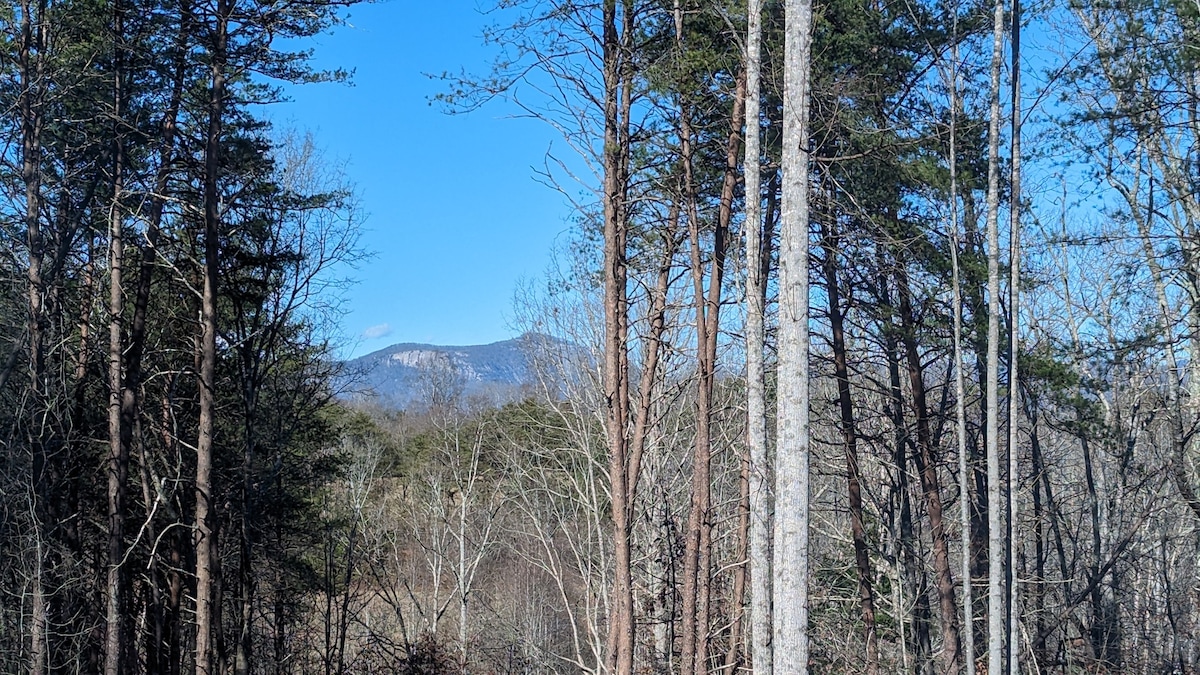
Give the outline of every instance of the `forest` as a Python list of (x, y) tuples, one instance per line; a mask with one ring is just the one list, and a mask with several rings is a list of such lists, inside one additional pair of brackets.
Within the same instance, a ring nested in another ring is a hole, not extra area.
[(355, 395), (355, 374), (339, 356), (339, 301), (357, 266), (371, 263), (359, 240), (363, 218), (351, 180), (312, 134), (272, 125), (267, 112), (295, 84), (347, 81), (349, 71), (315, 67), (313, 38), (342, 26), (355, 0), (14, 0), (0, 9), (0, 673), (213, 674), (288, 673), (681, 673), (1200, 673), (1200, 8), (1185, 0), (993, 0), (502, 0), (479, 20), (494, 63), (448, 64), (435, 105), (466, 115), (503, 101), (555, 129), (574, 156), (548, 154), (539, 178), (572, 203), (571, 233), (543, 278), (518, 289), (514, 307), (531, 373), (519, 396), (497, 403), (464, 394), (464, 373), (442, 362), (426, 366), (415, 405), (395, 411)]

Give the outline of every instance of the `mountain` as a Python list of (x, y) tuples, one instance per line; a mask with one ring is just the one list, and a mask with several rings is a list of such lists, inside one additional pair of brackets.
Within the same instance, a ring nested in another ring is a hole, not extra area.
[(528, 334), (517, 338), (483, 345), (451, 346), (411, 343), (397, 344), (348, 361), (340, 388), (350, 400), (367, 401), (386, 408), (403, 409), (428, 405), (433, 400), (447, 400), (453, 395), (461, 395), (464, 400), (481, 399), (490, 404), (501, 404), (520, 397), (523, 388), (531, 382), (530, 352), (531, 340), (551, 339), (541, 335)]

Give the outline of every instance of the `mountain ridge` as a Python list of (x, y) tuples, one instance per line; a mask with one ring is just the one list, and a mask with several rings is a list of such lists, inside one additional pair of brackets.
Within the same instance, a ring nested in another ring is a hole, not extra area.
[(403, 410), (425, 407), (436, 401), (457, 399), (490, 405), (501, 405), (519, 398), (528, 391), (532, 378), (530, 350), (536, 340), (555, 340), (541, 334), (527, 333), (515, 338), (477, 345), (441, 345), (411, 342), (397, 343), (344, 362), (345, 369), (340, 388), (349, 401), (370, 403), (390, 409)]

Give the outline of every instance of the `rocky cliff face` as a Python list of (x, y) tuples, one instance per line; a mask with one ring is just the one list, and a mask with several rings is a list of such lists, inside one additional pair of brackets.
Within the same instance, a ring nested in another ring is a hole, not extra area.
[(539, 336), (526, 336), (484, 345), (448, 346), (408, 343), (397, 344), (349, 361), (341, 385), (347, 399), (369, 402), (390, 409), (408, 409), (428, 406), (431, 402), (448, 400), (452, 397), (497, 405), (519, 398), (532, 379), (529, 351), (531, 340), (544, 339)]

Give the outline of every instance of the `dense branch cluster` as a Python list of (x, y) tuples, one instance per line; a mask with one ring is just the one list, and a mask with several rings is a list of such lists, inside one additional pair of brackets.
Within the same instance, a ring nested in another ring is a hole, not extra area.
[(250, 672), (251, 661), (293, 662), (304, 652), (291, 644), (305, 631), (302, 593), (313, 586), (309, 549), (317, 541), (303, 523), (318, 516), (310, 493), (335, 475), (337, 460), (323, 449), (342, 422), (330, 412), (332, 360), (325, 344), (330, 316), (317, 299), (337, 290), (332, 267), (356, 257), (354, 199), (307, 139), (276, 133), (251, 112), (255, 103), (278, 95), (269, 79), (299, 81), (338, 76), (308, 71), (302, 55), (277, 50), (274, 39), (308, 37), (338, 20), (334, 3), (146, 2), (81, 3), (34, 0), (4, 10), (3, 133), (3, 355), (0, 563), (4, 591), (0, 606), (0, 668), (7, 672)]

